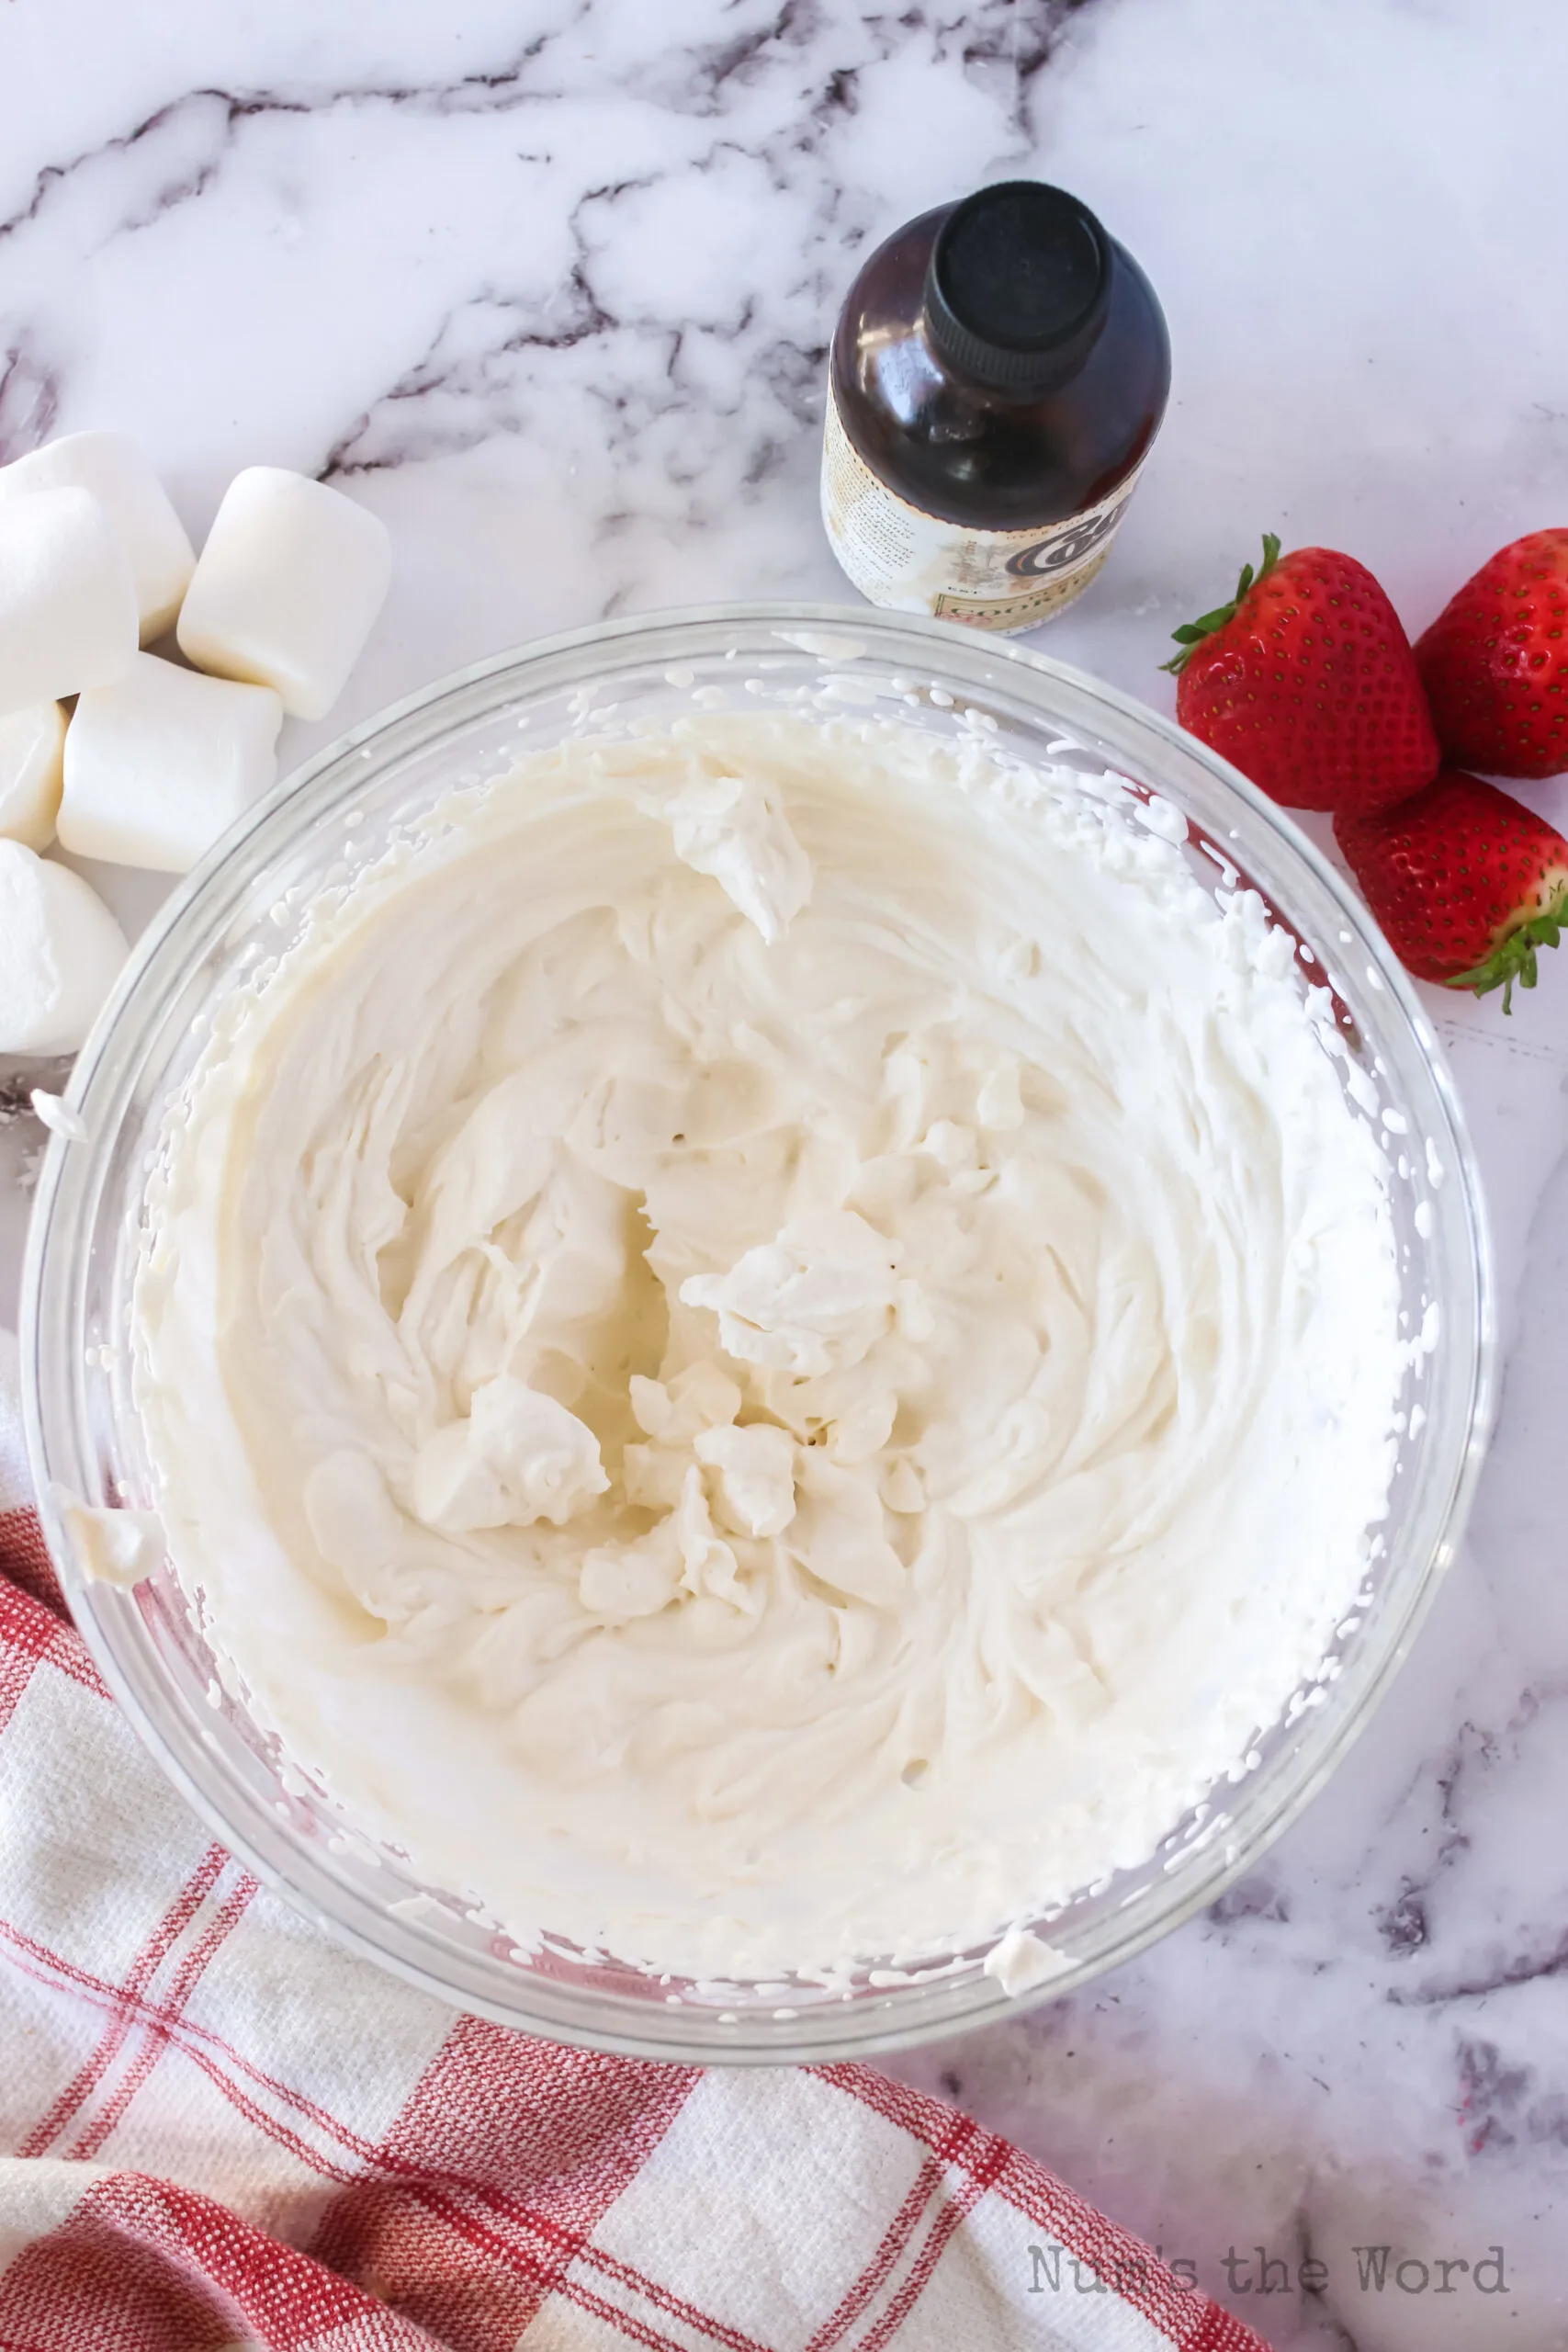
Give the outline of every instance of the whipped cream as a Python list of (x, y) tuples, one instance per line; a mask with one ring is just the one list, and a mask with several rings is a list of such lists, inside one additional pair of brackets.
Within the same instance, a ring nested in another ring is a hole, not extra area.
[(1022, 1927), (1154, 1850), (1310, 1679), (1361, 1581), (1392, 1476), (1402, 1343), (1386, 1163), (1369, 1115), (1348, 1097), (1333, 1011), (1252, 893), (1202, 887), (1176, 814), (1112, 777), (1020, 770), (986, 745), (886, 718), (705, 712), (659, 731), (579, 737), (447, 803), (439, 821), (317, 903), (298, 944), (229, 1003), (167, 1129), (136, 1292), (136, 1381), (173, 1558), (250, 1710), (351, 1821), (532, 1947), (546, 1934), (673, 1974), (752, 1981), (916, 1962), (1011, 1933), (1009, 1981), (1037, 1955)]

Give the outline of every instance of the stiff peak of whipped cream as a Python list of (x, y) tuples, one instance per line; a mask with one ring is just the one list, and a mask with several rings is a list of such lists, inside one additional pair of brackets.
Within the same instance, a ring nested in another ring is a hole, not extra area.
[(455, 804), (450, 823), (371, 868), (225, 1016), (170, 1125), (137, 1295), (137, 1381), (175, 1559), (257, 1715), (357, 1825), (530, 1943), (544, 1932), (674, 1973), (755, 1980), (911, 1961), (986, 1940), (1149, 1854), (1309, 1676), (1360, 1580), (1391, 1475), (1401, 1351), (1386, 1167), (1335, 1062), (1332, 1015), (1252, 895), (1202, 888), (1174, 826), (1114, 779), (1038, 773), (890, 720), (708, 713), (633, 739), (572, 740)]

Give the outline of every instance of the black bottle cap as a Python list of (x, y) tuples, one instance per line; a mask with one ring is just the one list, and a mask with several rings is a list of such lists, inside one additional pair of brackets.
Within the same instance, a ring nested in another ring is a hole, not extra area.
[(1021, 394), (1049, 390), (1076, 371), (1100, 333), (1108, 307), (1112, 263), (1111, 244), (1093, 212), (1068, 193), (1043, 183), (1021, 180), (988, 187), (954, 205), (938, 232), (928, 266), (924, 293), (927, 333), (937, 352), (949, 365), (987, 388)]

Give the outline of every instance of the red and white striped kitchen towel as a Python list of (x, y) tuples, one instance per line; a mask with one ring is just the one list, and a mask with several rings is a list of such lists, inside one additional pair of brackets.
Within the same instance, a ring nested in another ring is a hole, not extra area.
[(705, 2072), (578, 2053), (452, 2012), (334, 1948), (255, 1883), (168, 1790), (106, 1695), (62, 1605), (31, 1510), (17, 1420), (16, 1341), (0, 1332), (0, 2340), (4, 2352), (201, 2352), (244, 2346), (277, 2352), (1261, 2352), (1260, 2340), (1001, 2139), (865, 2067)]

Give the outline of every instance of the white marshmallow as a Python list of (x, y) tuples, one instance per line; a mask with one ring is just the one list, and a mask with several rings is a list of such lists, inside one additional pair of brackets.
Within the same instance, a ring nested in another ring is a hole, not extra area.
[(58, 701), (44, 701), (0, 718), (0, 836), (16, 840), (35, 850), (42, 850), (53, 840), (61, 795), (65, 716)]
[(0, 1051), (42, 1056), (73, 1053), (80, 1047), (127, 958), (128, 944), (114, 916), (85, 880), (62, 865), (40, 857), (19, 842), (0, 839)]
[(139, 612), (141, 643), (148, 644), (173, 626), (195, 567), (195, 551), (172, 503), (142, 452), (123, 434), (93, 431), (66, 436), (0, 469), (0, 503), (46, 489), (72, 486), (86, 490), (103, 505), (131, 568)]
[(282, 705), (270, 689), (209, 678), (144, 652), (123, 681), (82, 695), (67, 732), (58, 830), (62, 845), (73, 854), (165, 872), (185, 873), (275, 779)]
[(384, 603), (390, 578), (390, 541), (380, 519), (333, 490), (282, 468), (254, 467), (237, 475), (221, 503), (186, 595), (176, 633), (181, 649), (196, 666), (222, 676), (273, 686), (291, 715), (310, 719), (322, 718), (336, 700)]
[(125, 673), (137, 653), (137, 605), (130, 565), (103, 505), (82, 488), (48, 489), (0, 504), (0, 714), (107, 684)]

